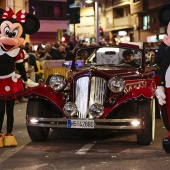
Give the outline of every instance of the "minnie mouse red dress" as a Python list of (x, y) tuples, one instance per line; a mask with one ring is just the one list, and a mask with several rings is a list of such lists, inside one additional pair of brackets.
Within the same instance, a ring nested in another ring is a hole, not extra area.
[(21, 75), (15, 73), (15, 66), (19, 63), (23, 62), (24, 57), (25, 57), (23, 52), (19, 50), (21, 49), (19, 48), (17, 48), (11, 52), (12, 51), (7, 52), (3, 51), (1, 47), (0, 48), (0, 86), (1, 84), (0, 93), (0, 99), (10, 99), (18, 97), (20, 95), (24, 92), (24, 87), (21, 79)]

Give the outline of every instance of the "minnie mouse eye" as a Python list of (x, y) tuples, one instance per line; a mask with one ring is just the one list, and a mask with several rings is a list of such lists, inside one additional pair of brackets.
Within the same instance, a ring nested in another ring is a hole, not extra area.
[(9, 35), (10, 30), (8, 26), (7, 25), (4, 29), (4, 35), (7, 36)]
[(12, 37), (16, 37), (18, 34), (18, 29), (15, 29), (12, 33)]

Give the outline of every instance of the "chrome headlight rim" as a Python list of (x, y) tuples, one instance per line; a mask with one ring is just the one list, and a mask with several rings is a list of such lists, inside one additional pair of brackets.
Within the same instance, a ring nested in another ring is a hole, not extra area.
[(50, 78), (49, 83), (50, 87), (55, 91), (57, 91), (57, 92), (62, 90), (66, 87), (67, 83), (67, 82), (64, 76), (60, 74), (53, 74)]
[(89, 109), (89, 113), (94, 117), (92, 118), (99, 118), (104, 112), (104, 106), (98, 103), (95, 103), (91, 105)]
[(77, 105), (73, 102), (68, 102), (64, 105), (63, 110), (66, 115), (70, 117), (77, 116), (78, 112), (78, 110)]
[(125, 80), (122, 78), (118, 76), (115, 76), (111, 78), (108, 82), (108, 88), (114, 93), (120, 93), (124, 91), (125, 87)]

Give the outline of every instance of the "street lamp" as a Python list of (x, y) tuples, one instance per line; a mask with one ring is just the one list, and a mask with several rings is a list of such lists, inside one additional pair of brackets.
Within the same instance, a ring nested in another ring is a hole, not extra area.
[(96, 42), (99, 43), (99, 0), (85, 0), (86, 3), (93, 3), (91, 2), (95, 1), (95, 21), (96, 35)]

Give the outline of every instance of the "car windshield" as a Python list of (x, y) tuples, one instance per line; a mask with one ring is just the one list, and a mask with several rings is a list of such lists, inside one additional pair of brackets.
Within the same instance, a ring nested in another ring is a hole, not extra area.
[(77, 59), (76, 63), (78, 63), (82, 60), (84, 61), (84, 65), (111, 65), (124, 66), (137, 67), (139, 68), (141, 66), (142, 62), (142, 54), (140, 50), (138, 49), (132, 49), (120, 47), (98, 47), (94, 48), (91, 48), (81, 49), (77, 52), (76, 61)]

